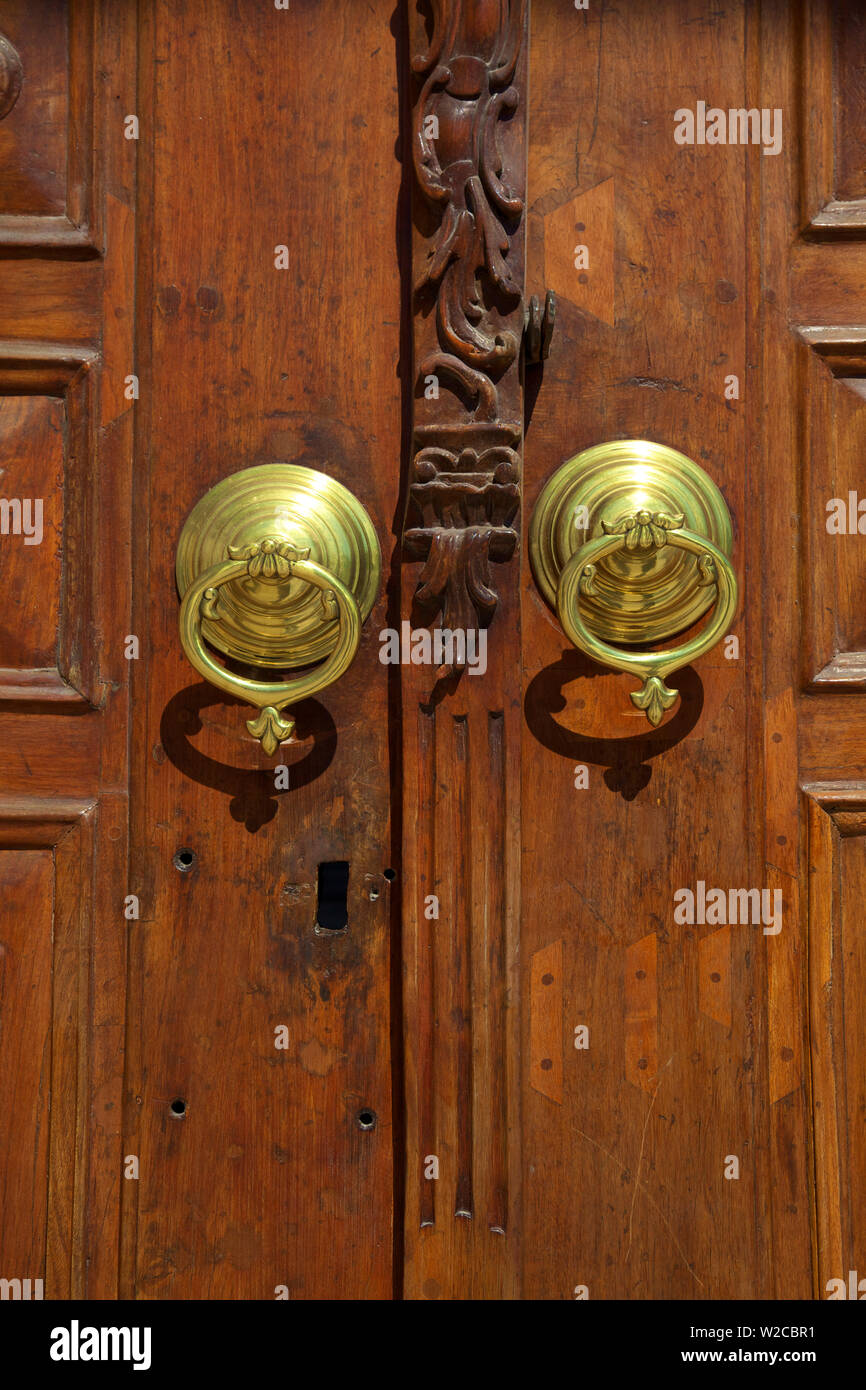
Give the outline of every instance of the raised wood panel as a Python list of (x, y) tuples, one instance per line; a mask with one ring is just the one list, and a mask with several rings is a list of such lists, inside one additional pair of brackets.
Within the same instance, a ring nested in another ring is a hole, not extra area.
[(858, 512), (858, 499), (866, 500), (860, 463), (866, 438), (866, 334), (858, 324), (847, 327), (812, 326), (799, 328), (799, 335), (808, 346), (798, 361), (800, 386), (806, 400), (802, 428), (803, 483), (801, 521), (803, 537), (804, 681), (808, 689), (865, 689), (866, 612), (864, 605), (863, 535), (858, 528), (861, 521), (866, 530), (866, 511)]
[(0, 1264), (4, 1277), (43, 1279), (45, 1298), (80, 1297), (84, 1284), (86, 1206), (82, 1200), (87, 1168), (90, 1016), (91, 883), (93, 864), (93, 807), (75, 800), (25, 798), (0, 800), (0, 883), (4, 904), (0, 955), (2, 1014), (0, 1033), (0, 1095), (9, 1122), (4, 1128), (0, 1198)]
[(44, 397), (0, 397), (0, 449), (4, 463), (0, 488), (0, 552), (3, 562), (4, 607), (0, 625), (0, 668), (46, 668), (55, 663), (59, 620), (64, 489), (63, 485), (65, 412), (61, 401)]
[[(93, 496), (100, 488), (91, 435), (91, 369), (96, 353), (69, 345), (14, 340), (0, 343), (0, 421), (4, 451), (3, 496), (10, 511), (0, 522), (10, 532), (0, 536), (0, 543), (7, 555), (5, 578), (13, 606), (0, 648), (0, 699), (33, 704), (73, 705), (87, 698), (96, 705), (105, 695), (97, 674), (100, 587), (97, 580), (98, 532)], [(42, 505), (42, 544), (26, 545), (25, 528), (33, 529), (37, 499)]]
[(847, 781), (805, 784), (808, 833), (810, 1050), (814, 1123), (817, 1220), (817, 1296), (826, 1297), (829, 1279), (848, 1280), (850, 1270), (861, 1270), (866, 1260), (866, 1089), (862, 1060), (866, 1052), (866, 1018), (862, 1005), (866, 983), (866, 936), (862, 928), (862, 906), (866, 889), (866, 784)]
[(48, 1192), (48, 1151), (51, 1093), (51, 995), (53, 866), (51, 850), (45, 849), (0, 850), (0, 892), (3, 898), (3, 925), (0, 937), (0, 1104), (7, 1119), (0, 1142), (0, 1268), (4, 1277), (44, 1279)]
[[(108, 12), (92, 0), (3, 0), (0, 28), (19, 55), (22, 77), (19, 99), (0, 123), (0, 254), (90, 256), (100, 253), (99, 200), (93, 185), (94, 21)], [(113, 32), (123, 31), (122, 23)]]
[(808, 236), (818, 239), (862, 239), (866, 233), (866, 174), (864, 170), (866, 101), (863, 72), (866, 55), (866, 29), (863, 12), (856, 0), (820, 0), (794, 9), (801, 31), (798, 47), (805, 82), (800, 109), (802, 216)]
[(831, 0), (830, 17), (832, 32), (834, 85), (832, 106), (834, 143), (834, 196), (841, 201), (866, 200), (866, 75), (866, 12), (853, 0)]
[(11, 215), (60, 216), (66, 211), (68, 118), (69, 108), (68, 71), (68, 0), (7, 0), (2, 11), (2, 30), (19, 54), (23, 77), (20, 94), (11, 112), (0, 123), (0, 219), (8, 220)]

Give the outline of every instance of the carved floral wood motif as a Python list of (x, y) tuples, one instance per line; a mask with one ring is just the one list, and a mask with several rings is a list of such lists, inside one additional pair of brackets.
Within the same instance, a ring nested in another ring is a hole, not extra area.
[(488, 562), (509, 560), (515, 552), (520, 491), (522, 415), (518, 357), (523, 326), (523, 276), (524, 152), (511, 121), (523, 99), (515, 78), (526, 21), (526, 0), (435, 0), (430, 46), (412, 60), (420, 84), (413, 114), (413, 155), (418, 194), (416, 212), (434, 221), (416, 285), (416, 408), (406, 544), (410, 554), (426, 559), (417, 594), (420, 603), (440, 607), (446, 628), (487, 626), (498, 604)]

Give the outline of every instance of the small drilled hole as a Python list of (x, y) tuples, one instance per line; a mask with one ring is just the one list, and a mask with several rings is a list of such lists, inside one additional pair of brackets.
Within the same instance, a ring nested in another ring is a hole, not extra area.
[(386, 868), (383, 873), (383, 877), (389, 882), (391, 882), (395, 880), (397, 876), (395, 871), (391, 868)]
[(360, 1129), (365, 1130), (370, 1130), (374, 1128), (376, 1123), (376, 1117), (375, 1113), (368, 1109), (362, 1109), (357, 1116), (357, 1123)]
[(170, 1110), (173, 1117), (178, 1118), (183, 1118), (186, 1113), (186, 1104), (185, 1100), (179, 1098), (172, 1101), (170, 1105)]
[(187, 848), (181, 848), (174, 853), (173, 862), (176, 868), (182, 872), (190, 872), (196, 861), (196, 856), (194, 852)]

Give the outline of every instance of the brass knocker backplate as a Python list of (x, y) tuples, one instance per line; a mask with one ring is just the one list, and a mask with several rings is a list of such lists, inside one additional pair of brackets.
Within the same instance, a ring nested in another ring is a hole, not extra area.
[[(530, 527), (530, 557), (536, 582), (558, 617), (569, 640), (600, 664), (643, 678), (643, 686), (630, 699), (657, 726), (678, 695), (663, 678), (705, 653), (725, 635), (736, 611), (738, 589), (730, 559), (733, 541), (730, 516), (720, 491), (698, 464), (665, 445), (639, 441), (615, 441), (590, 448), (562, 465), (542, 491)], [(675, 648), (648, 650), (652, 645), (689, 629), (713, 605), (715, 610), (702, 631)]]
[[(222, 480), (197, 503), (184, 525), (177, 549), (176, 572), (181, 601), (179, 620), (181, 644), (193, 667), (219, 688), (257, 707), (260, 713), (246, 725), (270, 755), (294, 732), (294, 718), (282, 716), (285, 707), (321, 690), (344, 674), (357, 652), (363, 622), (373, 606), (381, 580), (381, 556), (375, 529), (364, 508), (341, 483), (317, 471), (292, 464), (269, 464), (249, 468)], [(211, 649), (250, 666), (296, 671), (288, 680), (262, 681), (251, 674), (239, 674), (218, 662)]]
[[(363, 506), (342, 484), (318, 471), (295, 464), (275, 463), (250, 467), (223, 479), (198, 501), (186, 521), (177, 548), (176, 575), (181, 597), (201, 573), (269, 538), (278, 538), (304, 557), (335, 575), (353, 594), (364, 620), (368, 616), (381, 583), (381, 555), (375, 529)], [(221, 587), (217, 617), (202, 617), (202, 637), (225, 656), (253, 665), (284, 669), (308, 664), (326, 657), (337, 644), (337, 617), (324, 612), (319, 591), (291, 573), (279, 579), (262, 572), (229, 581)]]
[[(729, 512), (721, 492), (701, 467), (674, 449), (650, 441), (624, 440), (593, 446), (563, 464), (547, 483), (536, 504), (528, 536), (533, 574), (547, 602), (555, 609), (559, 577), (574, 553), (584, 544), (605, 534), (604, 521), (610, 526), (642, 510), (682, 518), (681, 527), (712, 542), (727, 558), (732, 554), (733, 535)], [(602, 640), (617, 643), (647, 643), (664, 640), (688, 629), (714, 602), (714, 590), (707, 586), (696, 557), (678, 546), (666, 545), (649, 549), (621, 547), (598, 562), (592, 592), (582, 595), (582, 610), (587, 629)]]

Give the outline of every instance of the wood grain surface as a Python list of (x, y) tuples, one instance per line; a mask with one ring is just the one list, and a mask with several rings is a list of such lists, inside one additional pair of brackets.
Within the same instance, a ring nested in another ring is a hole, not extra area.
[[(0, 120), (0, 1036), (0, 1195), (0, 1280), (43, 1281), (46, 1299), (600, 1300), (819, 1299), (866, 1264), (862, 901), (866, 871), (865, 499), (866, 233), (863, 15), (844, 1), (632, 0), (616, 8), (508, 0), (298, 0), (289, 7), (196, 0), (0, 0), (0, 31), (21, 57), (21, 89)], [(269, 759), (244, 728), (248, 710), (197, 678), (178, 641), (174, 555), (186, 515), (217, 480), (274, 460), (318, 468), (347, 486), (369, 512), (383, 548), (384, 580), (353, 665), (339, 682), (296, 708), (296, 739)], [(594, 665), (571, 646), (533, 581), (526, 537), (537, 497), (563, 460), (616, 438), (658, 440), (694, 458), (720, 487), (732, 514), (740, 606), (726, 642), (676, 676), (681, 699), (652, 731), (628, 699), (633, 681)], [(485, 632), (485, 672), (381, 662), (381, 633), (404, 624)], [(781, 112), (782, 147), (677, 143), (674, 116), (697, 105)], [(683, 891), (780, 895), (781, 916), (768, 922), (677, 912)], [(551, 354), (541, 366), (524, 361), (524, 311), (550, 289), (559, 301)], [(320, 865), (348, 864), (347, 929), (316, 927)], [(24, 499), (43, 503), (39, 544), (11, 523)], [(827, 526), (839, 498), (847, 525)]]

